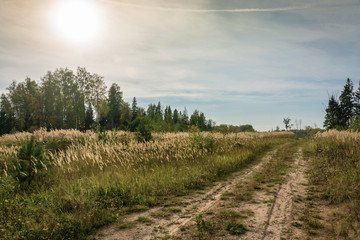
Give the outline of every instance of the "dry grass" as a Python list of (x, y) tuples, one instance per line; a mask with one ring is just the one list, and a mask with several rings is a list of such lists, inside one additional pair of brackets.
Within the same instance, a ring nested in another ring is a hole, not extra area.
[(123, 213), (136, 206), (146, 207), (156, 205), (170, 196), (182, 195), (193, 189), (199, 189), (219, 178), (227, 175), (244, 167), (272, 146), (285, 142), (288, 138), (294, 136), (290, 133), (248, 133), (240, 134), (178, 133), (154, 134), (154, 140), (146, 143), (138, 143), (131, 132), (109, 132), (100, 134), (92, 132), (83, 133), (75, 130), (59, 130), (48, 132), (40, 130), (33, 132), (38, 144), (45, 148), (45, 157), (53, 163), (41, 177), (36, 178), (27, 188), (17, 188), (18, 184), (11, 176), (14, 170), (14, 162), (18, 161), (17, 151), (30, 135), (29, 133), (19, 133), (0, 137), (0, 236), (6, 239), (55, 239), (59, 238), (82, 239), (93, 229), (115, 220)]

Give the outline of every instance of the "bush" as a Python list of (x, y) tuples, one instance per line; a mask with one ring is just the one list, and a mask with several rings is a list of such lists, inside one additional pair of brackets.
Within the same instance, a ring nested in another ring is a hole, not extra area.
[(17, 180), (22, 184), (26, 182), (30, 184), (36, 175), (40, 175), (45, 168), (46, 170), (50, 163), (45, 159), (43, 152), (43, 146), (35, 144), (35, 137), (31, 136), (26, 142), (18, 151), (17, 155), (18, 159), (17, 161), (13, 161), (14, 167), (15, 172), (12, 174), (13, 178)]
[(148, 118), (142, 118), (140, 122), (135, 135), (138, 142), (146, 142), (151, 140), (152, 139), (151, 130), (152, 132), (152, 127)]

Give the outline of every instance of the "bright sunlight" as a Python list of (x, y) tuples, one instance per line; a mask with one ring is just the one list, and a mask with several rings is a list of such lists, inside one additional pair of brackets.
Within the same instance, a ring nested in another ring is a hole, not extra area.
[(56, 28), (55, 30), (63, 37), (72, 42), (77, 43), (87, 43), (92, 41), (100, 31), (101, 21), (99, 11), (94, 3), (90, 0), (67, 0), (59, 2), (54, 11), (53, 17)]

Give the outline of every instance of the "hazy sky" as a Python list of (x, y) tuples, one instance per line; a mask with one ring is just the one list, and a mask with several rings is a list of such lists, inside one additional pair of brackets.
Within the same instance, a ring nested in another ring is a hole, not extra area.
[[(340, 92), (348, 77), (352, 79), (357, 87), (360, 79), (360, 0), (271, 0), (122, 0), (80, 0), (91, 4), (95, 21), (86, 20), (78, 8), (79, 16), (95, 34), (84, 40), (76, 41), (59, 27), (56, 17), (66, 0), (0, 0), (0, 91), (4, 93), (12, 80), (23, 81), (26, 76), (38, 81), (48, 70), (64, 67), (76, 70), (77, 66), (85, 67), (88, 71), (104, 76), (108, 86), (115, 82), (119, 84), (126, 100), (130, 101), (133, 96), (137, 97), (139, 105), (146, 108), (148, 104), (160, 101), (164, 105), (170, 105), (181, 110), (186, 106), (190, 114), (196, 107), (218, 124), (225, 123), (238, 125), (250, 123), (258, 130), (270, 130), (278, 125), (283, 128), (282, 118), (302, 119), (302, 125), (322, 126), (325, 105), (329, 94)], [(74, 25), (79, 20), (70, 19)]]

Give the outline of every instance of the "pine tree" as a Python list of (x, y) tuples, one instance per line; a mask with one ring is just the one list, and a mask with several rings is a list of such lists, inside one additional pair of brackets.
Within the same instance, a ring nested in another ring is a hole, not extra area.
[(134, 96), (132, 103), (132, 121), (136, 119), (137, 117), (138, 108), (137, 107), (137, 101), (135, 97)]
[(340, 125), (345, 128), (348, 128), (350, 124), (351, 119), (353, 116), (354, 102), (353, 85), (352, 81), (348, 78), (344, 87), (343, 91), (342, 91), (339, 100), (340, 98), (340, 106), (341, 110), (340, 121)]
[(332, 129), (337, 127), (340, 126), (341, 122), (340, 124), (341, 110), (340, 105), (336, 99), (334, 95), (332, 95), (329, 100), (328, 105), (328, 106), (326, 109), (326, 113), (325, 117), (324, 126), (326, 129)]

